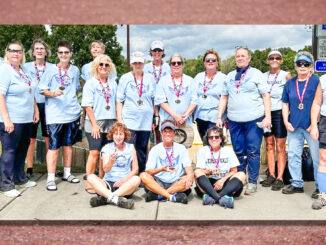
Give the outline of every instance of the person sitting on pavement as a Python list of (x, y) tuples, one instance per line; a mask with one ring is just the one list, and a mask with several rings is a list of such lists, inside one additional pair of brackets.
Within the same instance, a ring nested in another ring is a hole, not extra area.
[(195, 189), (198, 195), (203, 198), (203, 205), (209, 205), (218, 204), (221, 206), (229, 208), (233, 208), (233, 197), (239, 197), (243, 189), (243, 187), (246, 181), (246, 176), (244, 172), (237, 172), (237, 168), (240, 164), (232, 148), (224, 146), (225, 140), (222, 129), (214, 126), (207, 130), (204, 140), (205, 146), (199, 149), (197, 156), (196, 170), (194, 172), (196, 183)]
[(145, 187), (146, 197), (146, 202), (157, 200), (164, 200), (166, 199), (172, 202), (177, 202), (187, 204), (188, 202), (188, 196), (191, 192), (190, 188), (193, 182), (193, 170), (187, 149), (183, 145), (173, 142), (176, 127), (173, 121), (169, 120), (166, 120), (162, 123), (161, 128), (162, 142), (153, 147), (150, 152), (146, 166), (146, 171), (140, 174), (140, 177)]
[(113, 142), (107, 144), (102, 148), (101, 153), (103, 163), (103, 167), (105, 174), (102, 180), (96, 174), (91, 174), (87, 177), (90, 187), (99, 195), (90, 199), (90, 205), (93, 207), (109, 204), (117, 205), (117, 206), (128, 209), (132, 209), (134, 205), (134, 201), (130, 198), (140, 183), (140, 179), (137, 175), (138, 171), (138, 163), (135, 149), (133, 144), (127, 143), (125, 142), (130, 140), (131, 133), (124, 124), (117, 122), (112, 125), (107, 136), (108, 140), (113, 140)]

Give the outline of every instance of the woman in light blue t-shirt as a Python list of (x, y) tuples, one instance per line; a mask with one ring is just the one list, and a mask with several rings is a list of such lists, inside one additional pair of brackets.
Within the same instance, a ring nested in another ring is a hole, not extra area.
[(99, 195), (90, 199), (90, 205), (94, 207), (102, 205), (111, 204), (124, 208), (131, 209), (134, 205), (133, 199), (129, 199), (140, 183), (140, 179), (137, 175), (138, 171), (138, 163), (135, 149), (133, 145), (125, 142), (130, 140), (130, 132), (125, 125), (117, 121), (110, 129), (107, 135), (108, 139), (113, 141), (113, 142), (106, 144), (101, 151), (103, 163), (103, 167), (105, 174), (103, 180), (94, 174), (90, 174), (88, 177), (89, 186)]

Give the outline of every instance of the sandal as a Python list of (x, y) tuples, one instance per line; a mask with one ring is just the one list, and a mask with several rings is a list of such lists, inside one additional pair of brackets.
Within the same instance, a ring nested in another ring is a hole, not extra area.
[(47, 181), (46, 189), (49, 191), (57, 191), (57, 187), (55, 181), (49, 181), (48, 183)]
[(63, 181), (66, 181), (70, 183), (78, 183), (81, 181), (78, 179), (73, 175), (69, 175), (68, 178), (62, 178)]

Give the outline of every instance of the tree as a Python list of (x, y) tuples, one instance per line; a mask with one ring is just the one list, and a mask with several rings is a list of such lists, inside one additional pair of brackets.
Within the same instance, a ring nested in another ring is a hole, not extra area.
[(31, 56), (30, 58), (27, 52), (30, 48), (35, 38), (39, 38), (46, 39), (48, 35), (48, 33), (43, 25), (0, 25), (0, 34), (1, 32), (0, 39), (0, 56), (2, 57), (4, 56), (5, 48), (10, 42), (15, 41), (19, 41), (23, 44), (27, 61), (31, 60)]

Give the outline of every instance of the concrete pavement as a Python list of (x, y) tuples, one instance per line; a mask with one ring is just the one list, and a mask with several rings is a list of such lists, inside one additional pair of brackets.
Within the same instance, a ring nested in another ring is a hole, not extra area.
[[(45, 187), (46, 181), (46, 174), (40, 175), (34, 177), (38, 184), (35, 188), (21, 188), (22, 194), (19, 198), (12, 199), (0, 194), (0, 220), (147, 220), (151, 221), (156, 220), (326, 220), (326, 208), (319, 210), (312, 210), (311, 207), (312, 200), (310, 196), (314, 189), (314, 182), (305, 182), (304, 188), (306, 192), (301, 194), (285, 195), (279, 192), (271, 191), (270, 188), (264, 188), (259, 185), (257, 193), (251, 196), (245, 196), (242, 194), (239, 198), (235, 199), (235, 205), (234, 209), (225, 209), (217, 205), (211, 206), (203, 206), (202, 201), (193, 190), (189, 197), (189, 203), (186, 205), (177, 203), (153, 201), (147, 204), (144, 199), (145, 197), (144, 189), (140, 188), (134, 193), (135, 208), (131, 210), (122, 209), (115, 206), (109, 205), (93, 208), (90, 207), (89, 200), (92, 196), (84, 191), (85, 181), (83, 180), (78, 184), (71, 184), (57, 179), (58, 191), (52, 192), (47, 191)], [(78, 177), (82, 179), (83, 175), (79, 173)]]

